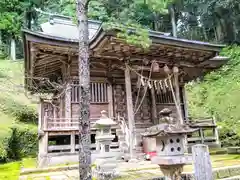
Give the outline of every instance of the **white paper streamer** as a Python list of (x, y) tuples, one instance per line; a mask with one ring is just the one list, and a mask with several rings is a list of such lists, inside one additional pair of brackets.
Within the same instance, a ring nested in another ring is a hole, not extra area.
[(137, 88), (140, 88), (141, 86), (141, 80), (139, 76), (138, 77), (137, 84)]
[(148, 83), (148, 86), (151, 90), (152, 87), (151, 83), (149, 82), (151, 81), (146, 82)]
[(157, 89), (157, 82), (158, 81), (154, 80), (154, 85), (156, 91)]
[(143, 78), (141, 76), (141, 80), (142, 86), (145, 86), (145, 83)]
[(160, 88), (162, 91), (163, 87), (162, 80), (159, 81)]
[(169, 87), (167, 83), (167, 79), (164, 80), (164, 82), (167, 89)]

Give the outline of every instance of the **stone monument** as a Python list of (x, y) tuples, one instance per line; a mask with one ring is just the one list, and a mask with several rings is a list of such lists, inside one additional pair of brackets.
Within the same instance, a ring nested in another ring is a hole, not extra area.
[(192, 129), (186, 125), (181, 124), (169, 115), (173, 112), (165, 107), (160, 113), (161, 117), (159, 121), (161, 124), (156, 125), (149, 128), (142, 134), (145, 137), (152, 137), (156, 138), (156, 149), (157, 155), (151, 158), (152, 163), (159, 165), (161, 170), (167, 179), (172, 180), (181, 180), (181, 174), (183, 170), (183, 165), (191, 163), (191, 156), (186, 155), (184, 154), (185, 140), (185, 136), (189, 133), (196, 131), (198, 129)]

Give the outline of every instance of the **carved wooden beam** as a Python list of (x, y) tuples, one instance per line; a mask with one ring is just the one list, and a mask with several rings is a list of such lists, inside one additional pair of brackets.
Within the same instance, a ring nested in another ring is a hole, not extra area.
[(31, 65), (30, 72), (30, 76), (33, 77), (34, 73), (35, 66), (36, 60), (36, 55), (38, 50), (33, 46), (32, 45), (30, 50), (31, 52)]

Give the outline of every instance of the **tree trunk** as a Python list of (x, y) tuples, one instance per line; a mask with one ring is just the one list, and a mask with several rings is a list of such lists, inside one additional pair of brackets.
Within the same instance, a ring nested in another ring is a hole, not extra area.
[(2, 44), (2, 33), (0, 29), (0, 48)]
[(16, 43), (14, 38), (11, 38), (10, 48), (11, 46), (10, 52), (10, 56), (11, 60), (14, 60), (15, 62), (16, 58)]
[(171, 5), (170, 10), (171, 21), (172, 27), (172, 32), (174, 37), (177, 37), (177, 29), (175, 15), (174, 5)]
[(91, 171), (91, 154), (90, 147), (91, 143), (90, 138), (90, 113), (89, 109), (90, 105), (90, 82), (89, 59), (89, 50), (88, 33), (89, 35), (88, 28), (88, 23), (87, 12), (88, 0), (76, 0), (77, 8), (77, 14), (79, 34), (79, 51), (78, 64), (79, 68), (78, 70), (79, 76), (80, 90), (79, 94), (80, 94), (79, 112), (80, 116), (79, 121), (79, 172), (80, 180), (92, 180)]
[(218, 43), (220, 40), (220, 43), (223, 39), (223, 28), (221, 23), (221, 19), (218, 19), (217, 21), (216, 30)]
[(27, 16), (26, 14), (26, 20), (27, 28), (31, 30), (32, 29), (31, 22), (32, 18), (30, 13), (29, 12)]
[(4, 52), (4, 51), (2, 39), (2, 33), (0, 29), (0, 57)]
[(208, 41), (208, 38), (206, 30), (204, 26), (203, 25), (202, 31), (203, 29), (204, 41)]

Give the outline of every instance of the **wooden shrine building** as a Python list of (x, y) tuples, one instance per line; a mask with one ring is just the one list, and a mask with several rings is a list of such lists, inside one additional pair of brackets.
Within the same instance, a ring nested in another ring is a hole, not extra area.
[[(148, 50), (128, 44), (117, 36), (117, 30), (106, 31), (102, 28), (101, 23), (94, 21), (89, 21), (90, 57), (91, 98), (90, 113), (90, 117), (92, 122), (96, 121), (100, 116), (102, 110), (106, 110), (110, 118), (112, 118), (117, 121), (124, 120), (131, 131), (134, 131), (138, 146), (141, 142), (141, 138), (139, 134), (146, 128), (154, 124), (158, 123), (159, 111), (166, 107), (171, 108), (175, 115), (176, 109), (170, 86), (172, 85), (176, 94), (178, 105), (181, 106), (181, 115), (184, 122), (188, 120), (187, 106), (185, 95), (184, 84), (218, 68), (226, 62), (227, 58), (219, 57), (218, 54), (224, 46), (201, 42), (175, 38), (160, 32), (149, 31), (149, 36), (152, 42)], [(78, 146), (78, 128), (79, 106), (78, 65), (78, 32), (77, 28), (69, 19), (65, 19), (58, 17), (53, 17), (50, 21), (41, 25), (41, 31), (37, 31), (23, 30), (23, 34), (25, 61), (25, 88), (32, 93), (41, 94), (51, 94), (46, 98), (41, 98), (39, 104), (39, 156), (40, 160), (45, 161), (47, 157), (57, 155), (67, 155), (67, 157), (77, 154)], [(120, 127), (116, 125), (111, 132), (117, 136), (113, 141), (111, 148), (119, 148), (124, 140), (122, 131)], [(91, 140), (92, 142), (92, 149), (96, 148), (95, 139), (96, 129), (92, 128)], [(169, 77), (164, 69), (166, 66), (169, 68)]]

